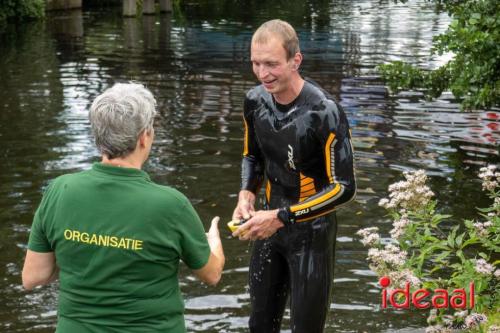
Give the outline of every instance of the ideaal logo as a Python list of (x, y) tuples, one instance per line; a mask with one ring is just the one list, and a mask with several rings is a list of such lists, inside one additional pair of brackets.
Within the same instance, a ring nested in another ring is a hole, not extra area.
[[(432, 292), (426, 289), (418, 289), (411, 293), (410, 292), (410, 283), (406, 281), (404, 289), (394, 289), (389, 291), (386, 289), (390, 284), (390, 278), (385, 276), (380, 278), (379, 283), (383, 287), (382, 296), (382, 308), (387, 308), (388, 299), (392, 307), (399, 309), (410, 309), (410, 303), (412, 303), (415, 308), (422, 309), (426, 309), (431, 307), (436, 308), (446, 308), (450, 307), (456, 309), (474, 308), (474, 283), (470, 281), (469, 288), (469, 295), (464, 288), (458, 289), (454, 289), (450, 295), (446, 289), (437, 289)], [(423, 301), (426, 299), (432, 294), (431, 301)], [(400, 302), (398, 303), (397, 298)]]

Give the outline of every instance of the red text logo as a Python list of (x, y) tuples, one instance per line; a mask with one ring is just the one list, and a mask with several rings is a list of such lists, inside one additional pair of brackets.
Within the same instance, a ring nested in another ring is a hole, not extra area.
[[(418, 289), (410, 293), (410, 283), (406, 281), (404, 289), (397, 289), (389, 290), (385, 289), (390, 285), (390, 279), (385, 276), (380, 278), (379, 283), (383, 287), (382, 296), (382, 308), (387, 308), (388, 301), (394, 308), (401, 309), (410, 309), (410, 302), (415, 308), (422, 309), (426, 309), (431, 307), (436, 308), (450, 308), (459, 309), (474, 308), (474, 282), (470, 282), (469, 287), (469, 291), (468, 295), (465, 289), (466, 288), (454, 289), (450, 295), (446, 289), (436, 289), (433, 292), (427, 289)], [(432, 296), (430, 301), (426, 301), (429, 297)]]

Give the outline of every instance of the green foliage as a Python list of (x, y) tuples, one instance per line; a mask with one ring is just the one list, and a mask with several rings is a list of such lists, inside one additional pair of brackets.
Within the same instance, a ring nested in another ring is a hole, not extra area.
[(420, 89), (425, 88), (425, 96), (431, 98), (436, 98), (440, 96), (442, 92), (450, 86), (452, 75), (449, 64), (443, 66), (433, 71), (429, 71), (423, 70), (406, 63), (399, 61), (395, 61), (389, 64), (385, 64), (378, 66), (378, 68), (382, 75), (383, 79), (387, 81), (389, 88), (393, 91), (398, 91), (402, 89)]
[(13, 19), (21, 20), (41, 18), (45, 15), (45, 0), (2, 0), (0, 3), (0, 23)]
[(378, 67), (384, 79), (388, 81), (391, 90), (396, 91), (403, 89), (425, 89), (426, 96), (434, 98), (439, 96), (444, 90), (450, 90), (458, 98), (463, 99), (462, 106), (467, 109), (482, 108), (489, 108), (496, 105), (500, 105), (500, 15), (500, 0), (476, 0), (456, 1), (426, 0), (430, 2), (435, 2), (438, 7), (447, 11), (453, 19), (446, 32), (434, 38), (433, 54), (454, 53), (453, 59), (443, 66), (433, 71), (425, 71), (400, 62), (382, 65)]
[[(437, 328), (467, 323), (469, 329), (478, 325), (471, 324), (471, 318), (478, 314), (494, 315), (496, 310), (500, 308), (500, 261), (497, 256), (500, 251), (500, 173), (493, 165), (481, 169), (479, 176), (482, 180), (482, 186), (492, 201), (490, 207), (478, 209), (478, 219), (451, 223), (452, 216), (439, 214), (436, 212), (437, 202), (431, 199), (433, 192), (425, 185), (426, 179), (424, 172), (405, 173), (406, 180), (394, 184), (389, 187), (389, 199), (382, 199), (379, 204), (387, 209), (394, 222), (391, 232), (392, 239), (389, 245), (383, 245), (375, 227), (359, 230), (358, 234), (363, 237), (362, 243), (370, 247), (368, 254), (371, 269), (381, 276), (389, 276), (395, 287), (402, 287), (405, 281), (409, 281), (415, 289), (422, 287), (430, 289), (443, 288), (450, 292), (455, 289), (465, 288), (468, 294), (469, 283), (474, 281), (475, 291), (475, 308), (464, 313), (452, 312), (444, 308), (432, 311), (428, 321), (437, 332)], [(496, 324), (498, 317), (492, 317), (486, 325)]]

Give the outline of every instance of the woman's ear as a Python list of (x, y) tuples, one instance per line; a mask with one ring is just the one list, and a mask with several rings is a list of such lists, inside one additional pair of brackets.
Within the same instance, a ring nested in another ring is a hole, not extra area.
[(144, 131), (143, 130), (139, 136), (139, 144), (142, 148), (146, 146), (146, 142), (148, 134), (148, 132), (149, 131), (145, 130)]

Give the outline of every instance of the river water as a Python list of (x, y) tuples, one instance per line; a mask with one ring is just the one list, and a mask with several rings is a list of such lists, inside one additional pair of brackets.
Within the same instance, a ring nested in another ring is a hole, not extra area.
[[(87, 111), (92, 100), (113, 82), (135, 80), (145, 83), (157, 97), (159, 114), (156, 124), (156, 140), (146, 169), (155, 181), (175, 187), (189, 196), (206, 225), (213, 215), (220, 215), (223, 221), (229, 220), (238, 192), (243, 129), (241, 116), (243, 93), (257, 83), (251, 72), (248, 50), (252, 31), (265, 20), (279, 17), (288, 20), (298, 31), (304, 56), (302, 74), (315, 80), (336, 97), (347, 112), (353, 131), (359, 189), (356, 202), (340, 211), (333, 299), (325, 332), (416, 332), (425, 327), (425, 312), (381, 310), (377, 279), (367, 266), (365, 250), (354, 235), (359, 228), (378, 225), (387, 237), (391, 224), (377, 204), (387, 193), (387, 186), (401, 178), (401, 171), (423, 168), (429, 174), (441, 208), (459, 219), (472, 216), (475, 207), (488, 205), (476, 175), (479, 168), (488, 163), (499, 163), (500, 110), (462, 113), (449, 93), (436, 100), (427, 102), (419, 91), (390, 95), (374, 69), (377, 64), (400, 59), (428, 68), (438, 66), (445, 59), (430, 55), (432, 37), (446, 29), (450, 19), (423, 1), (410, 1), (406, 6), (390, 1), (348, 0), (283, 2), (183, 1), (173, 14), (123, 19), (118, 8), (108, 7), (53, 13), (43, 22), (6, 26), (0, 34), (0, 228), (0, 332), (52, 332), (56, 321), (57, 285), (40, 288), (32, 292), (24, 292), (20, 283), (22, 264), (33, 213), (49, 180), (61, 174), (86, 169), (99, 158), (90, 136)], [(182, 269), (181, 284), (186, 300), (186, 319), (189, 332), (246, 332), (249, 308), (247, 279), (250, 244), (233, 239), (222, 224), (222, 234), (227, 260), (223, 281), (215, 288), (202, 286), (186, 268)], [(285, 312), (284, 331), (288, 332), (289, 313)]]

